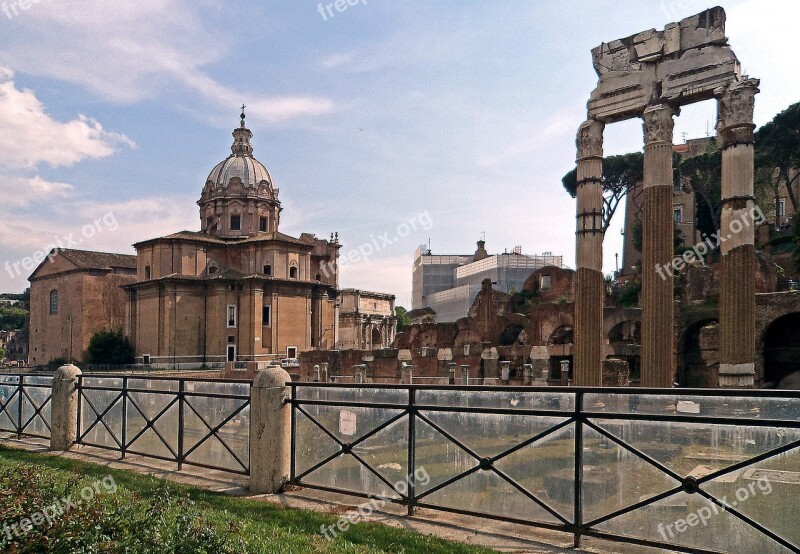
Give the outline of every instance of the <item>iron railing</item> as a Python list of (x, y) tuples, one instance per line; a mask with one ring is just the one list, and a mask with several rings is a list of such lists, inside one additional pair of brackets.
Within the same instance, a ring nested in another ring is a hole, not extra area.
[(50, 406), (52, 386), (52, 375), (31, 375), (23, 373), (2, 373), (0, 377), (0, 431), (15, 433), (19, 439), (24, 435), (46, 438), (50, 437)]
[(675, 551), (709, 554), (724, 552), (800, 552), (800, 532), (795, 524), (800, 510), (800, 393), (785, 391), (702, 390), (488, 387), (404, 385), (364, 385), (291, 382), (292, 485), (406, 505), (411, 515), (417, 507), (498, 520), (571, 533), (577, 548), (584, 536)]
[(235, 473), (249, 475), (250, 381), (240, 380), (123, 376), (113, 374), (101, 375), (80, 375), (78, 382), (78, 424), (77, 443), (120, 452), (122, 459), (129, 453), (156, 459), (175, 462), (180, 470), (184, 464)]

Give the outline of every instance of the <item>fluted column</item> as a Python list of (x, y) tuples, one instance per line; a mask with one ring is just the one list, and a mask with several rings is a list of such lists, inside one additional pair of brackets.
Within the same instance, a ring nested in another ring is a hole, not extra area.
[(674, 315), (673, 280), (669, 273), (661, 269), (670, 265), (673, 255), (674, 226), (673, 213), (673, 166), (672, 162), (673, 146), (674, 111), (667, 105), (659, 105), (646, 109), (643, 116), (645, 144), (643, 193), (642, 310), (641, 385), (648, 387), (672, 387), (674, 382), (673, 359), (673, 319)]
[(721, 243), (720, 319), (719, 386), (734, 388), (750, 388), (754, 386), (755, 335), (755, 267), (754, 138), (753, 110), (759, 83), (755, 78), (732, 84), (719, 99), (719, 125), (724, 146), (722, 157), (722, 179), (721, 190), (722, 204), (720, 236), (727, 239)]
[(574, 330), (574, 350), (573, 383), (578, 386), (600, 386), (602, 353), (604, 285), (602, 272), (603, 214), (602, 165), (604, 123), (590, 119), (582, 124), (578, 133), (577, 146), (578, 150), (577, 171), (576, 292)]

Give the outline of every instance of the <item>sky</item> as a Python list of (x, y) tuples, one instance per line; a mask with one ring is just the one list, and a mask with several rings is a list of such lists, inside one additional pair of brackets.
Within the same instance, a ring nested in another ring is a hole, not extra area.
[[(575, 132), (586, 116), (586, 101), (597, 80), (589, 51), (598, 44), (677, 21), (710, 7), (701, 1), (437, 0), (427, 1), (352, 0), (343, 12), (313, 0), (0, 0), (0, 292), (22, 292), (34, 265), (53, 245), (134, 254), (132, 243), (182, 230), (200, 230), (197, 201), (210, 169), (230, 153), (231, 135), (244, 102), (256, 157), (267, 166), (279, 190), (283, 207), (280, 231), (296, 236), (305, 231), (324, 238), (337, 231), (348, 263), (343, 264), (339, 286), (394, 293), (400, 305), (410, 306), (412, 253), (429, 240), (434, 253), (470, 254), (483, 234), (491, 254), (521, 246), (526, 254), (553, 252), (574, 268), (575, 201), (564, 191), (560, 178), (575, 165)], [(800, 97), (800, 57), (793, 41), (800, 12), (797, 0), (720, 0), (728, 15), (727, 34), (745, 72), (762, 80), (755, 119), (760, 126)], [(714, 128), (716, 105), (708, 102), (685, 108), (676, 122), (675, 139), (703, 137)], [(607, 126), (605, 153), (618, 154), (642, 150), (641, 120)], [(621, 253), (623, 211), (619, 210), (604, 242), (604, 271), (615, 270), (615, 253)]]

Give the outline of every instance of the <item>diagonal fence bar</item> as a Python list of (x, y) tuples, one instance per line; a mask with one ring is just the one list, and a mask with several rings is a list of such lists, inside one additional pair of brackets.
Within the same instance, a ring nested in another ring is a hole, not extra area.
[[(382, 472), (403, 447), (407, 493), (386, 500), (405, 506), (411, 516), (417, 507), (562, 531), (573, 535), (575, 548), (587, 537), (679, 552), (724, 553), (714, 541), (741, 541), (742, 548), (800, 553), (800, 536), (780, 519), (780, 510), (765, 508), (763, 499), (741, 508), (724, 501), (725, 487), (751, 485), (755, 477), (794, 463), (800, 479), (800, 393), (786, 391), (696, 390), (557, 387), (540, 388), (307, 383), (290, 383), (292, 465), (290, 480), (292, 485), (368, 498), (381, 496), (368, 476), (379, 477), (375, 484), (387, 484)], [(729, 537), (718, 530), (660, 537), (655, 531), (661, 519), (703, 508), (708, 501), (724, 508), (716, 526), (729, 531)], [(331, 426), (346, 420), (363, 436), (352, 445), (364, 444), (366, 437), (379, 438), (368, 458), (353, 452)], [(484, 510), (491, 497), (507, 496), (511, 491), (532, 508)], [(560, 514), (566, 504), (554, 482), (569, 486), (571, 517)], [(408, 425), (401, 435), (393, 433), (392, 424), (407, 415)], [(776, 481), (775, 488), (784, 497), (800, 491)], [(419, 471), (427, 471), (426, 464), (440, 473), (423, 484)], [(357, 460), (358, 466), (341, 465), (347, 457)], [(459, 464), (446, 471), (441, 469), (454, 460)], [(330, 451), (318, 437), (331, 441)], [(451, 458), (430, 454), (437, 449)], [(308, 467), (299, 471), (300, 457)], [(394, 410), (399, 413), (393, 418), (384, 415)]]
[[(250, 381), (238, 380), (136, 376), (121, 376), (113, 374), (92, 374), (78, 376), (78, 429), (76, 443), (119, 452), (122, 458), (130, 454), (177, 463), (179, 470), (186, 465), (218, 470), (246, 475), (250, 474), (249, 445)], [(194, 441), (188, 448), (185, 441), (190, 434)]]

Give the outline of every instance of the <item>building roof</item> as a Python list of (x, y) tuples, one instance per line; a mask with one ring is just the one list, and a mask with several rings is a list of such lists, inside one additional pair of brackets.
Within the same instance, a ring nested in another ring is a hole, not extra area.
[(137, 248), (142, 245), (162, 240), (183, 240), (207, 243), (223, 246), (255, 243), (275, 241), (312, 247), (315, 245), (313, 238), (309, 238), (311, 235), (304, 234), (300, 239), (295, 238), (280, 232), (262, 232), (255, 236), (227, 237), (218, 237), (202, 232), (188, 231), (184, 230), (176, 233), (139, 242), (133, 245)]
[(137, 256), (122, 254), (57, 248), (56, 251), (67, 260), (75, 264), (78, 268), (85, 269), (101, 269), (120, 268), (137, 269)]

